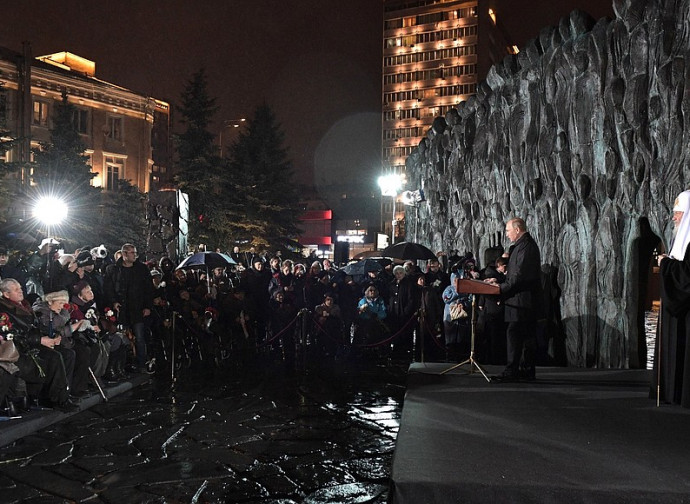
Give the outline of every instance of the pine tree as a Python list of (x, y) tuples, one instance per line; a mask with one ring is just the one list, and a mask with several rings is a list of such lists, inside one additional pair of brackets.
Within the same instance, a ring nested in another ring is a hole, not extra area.
[[(4, 156), (9, 151), (20, 141), (7, 129), (8, 97), (4, 85), (0, 82), (0, 155)], [(0, 184), (0, 223), (5, 223), (7, 219), (8, 206), (15, 194), (16, 188), (5, 179)], [(16, 163), (0, 161), (0, 180), (19, 170), (19, 165)]]
[(100, 189), (92, 186), (91, 181), (95, 174), (91, 172), (88, 156), (85, 155), (85, 146), (73, 122), (75, 107), (68, 102), (66, 93), (63, 91), (61, 103), (56, 104), (49, 141), (40, 143), (40, 149), (34, 149), (34, 160), (31, 197), (35, 200), (45, 197), (59, 198), (68, 205), (68, 221), (54, 231), (58, 233), (71, 244), (82, 242), (89, 238), (97, 221), (97, 210), (100, 204)]
[(298, 234), (297, 219), (299, 212), (298, 195), (292, 180), (292, 167), (287, 155), (287, 151), (283, 146), (284, 135), (276, 121), (275, 115), (268, 105), (264, 104), (256, 108), (253, 118), (248, 121), (246, 131), (241, 132), (235, 143), (231, 146), (230, 155), (229, 177), (225, 178), (225, 185), (228, 195), (226, 199), (226, 225), (235, 242), (250, 242), (256, 246), (263, 246), (275, 250), (290, 246)]
[(191, 242), (211, 242), (218, 246), (223, 239), (222, 227), (217, 221), (222, 218), (221, 209), (218, 203), (221, 197), (220, 192), (223, 162), (215, 152), (213, 143), (214, 135), (207, 130), (217, 109), (216, 100), (208, 95), (206, 72), (202, 69), (193, 75), (183, 91), (179, 110), (182, 117), (181, 122), (187, 129), (177, 137), (178, 170), (176, 178), (179, 189), (189, 194), (190, 208), (189, 234)]
[(96, 245), (104, 243), (109, 250), (117, 250), (125, 243), (139, 244), (143, 247), (147, 233), (147, 224), (145, 207), (146, 203), (146, 196), (127, 180), (119, 179), (117, 191), (103, 191), (101, 195), (101, 210), (98, 216), (99, 223), (93, 234), (93, 239), (90, 243)]
[(89, 184), (94, 175), (89, 164), (89, 158), (85, 154), (85, 145), (74, 125), (73, 118), (76, 111), (75, 107), (68, 102), (66, 93), (63, 91), (62, 100), (56, 107), (49, 142), (41, 143), (41, 148), (34, 151), (34, 157), (36, 164), (33, 173), (33, 182), (44, 192), (49, 190), (55, 193), (59, 192), (70, 200), (74, 197), (84, 197), (83, 191), (95, 194), (99, 191), (87, 191), (88, 188), (95, 189)]
[(62, 198), (68, 204), (68, 221), (54, 231), (72, 247), (94, 246), (102, 243), (114, 251), (127, 241), (144, 244), (146, 234), (144, 195), (127, 181), (119, 181), (118, 191), (104, 191), (91, 185), (91, 180), (95, 175), (91, 170), (83, 143), (74, 123), (76, 108), (68, 102), (64, 92), (62, 100), (56, 107), (49, 142), (42, 143), (40, 149), (35, 151), (35, 164), (33, 168), (33, 191), (32, 198), (37, 199), (43, 196), (50, 196)]

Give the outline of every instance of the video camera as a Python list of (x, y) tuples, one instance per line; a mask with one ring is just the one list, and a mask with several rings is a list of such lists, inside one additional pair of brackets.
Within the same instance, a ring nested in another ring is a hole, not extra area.
[(94, 260), (99, 259), (104, 259), (108, 256), (108, 251), (106, 247), (102, 244), (100, 246), (92, 248), (90, 251), (91, 255), (92, 256)]

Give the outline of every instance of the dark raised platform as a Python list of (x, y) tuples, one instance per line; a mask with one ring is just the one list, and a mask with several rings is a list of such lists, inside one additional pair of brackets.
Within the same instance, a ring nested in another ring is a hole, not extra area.
[[(528, 383), (490, 384), (479, 374), (468, 375), (466, 366), (441, 376), (437, 374), (451, 366), (446, 363), (418, 363), (411, 366), (391, 475), (391, 496), (395, 504), (543, 502), (558, 503), (663, 503), (690, 502), (690, 410), (668, 405), (657, 406), (649, 397), (650, 372), (645, 370), (610, 370), (539, 368), (537, 381)], [(484, 366), (489, 374), (499, 373), (502, 367)]]

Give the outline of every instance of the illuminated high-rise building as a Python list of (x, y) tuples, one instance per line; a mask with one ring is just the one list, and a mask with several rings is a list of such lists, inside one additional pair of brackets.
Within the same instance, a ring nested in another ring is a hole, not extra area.
[[(517, 52), (517, 48), (511, 45), (500, 24), (494, 0), (453, 1), (449, 0), (384, 0), (382, 110), (382, 161), (384, 174), (397, 173), (404, 177), (406, 157), (417, 147), (436, 117), (443, 116), (452, 108), (475, 94), (478, 83), (485, 77), (492, 65)], [(393, 214), (392, 199), (384, 198), (383, 215)], [(401, 222), (403, 207), (397, 203), (395, 211), (397, 221)], [(404, 230), (398, 229), (395, 236), (405, 235)]]

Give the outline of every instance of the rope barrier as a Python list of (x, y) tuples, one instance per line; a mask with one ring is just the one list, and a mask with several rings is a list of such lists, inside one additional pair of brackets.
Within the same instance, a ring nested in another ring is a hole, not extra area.
[(288, 330), (291, 326), (295, 324), (297, 320), (302, 314), (300, 311), (293, 319), (293, 320), (286, 325), (283, 329), (269, 339), (256, 346), (260, 347), (266, 346), (274, 341)]
[(409, 320), (399, 330), (399, 331), (388, 338), (380, 342), (368, 344), (358, 344), (353, 346), (361, 348), (372, 348), (384, 345), (389, 343), (399, 336), (408, 329), (411, 323), (417, 319), (417, 315), (416, 311)]
[(446, 350), (445, 346), (441, 345), (438, 341), (436, 335), (431, 332), (431, 325), (425, 324), (426, 326), (427, 332), (438, 348), (445, 351)]
[(313, 318), (313, 322), (317, 329), (324, 334), (332, 341), (339, 344), (345, 344), (346, 342), (345, 338), (341, 336), (340, 340), (337, 339), (332, 336), (314, 319)]

